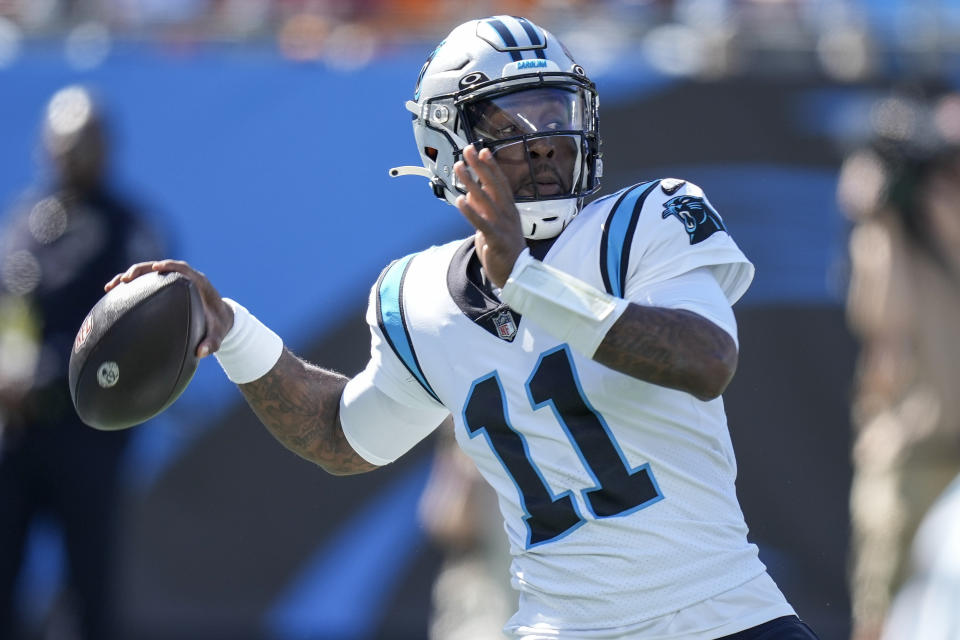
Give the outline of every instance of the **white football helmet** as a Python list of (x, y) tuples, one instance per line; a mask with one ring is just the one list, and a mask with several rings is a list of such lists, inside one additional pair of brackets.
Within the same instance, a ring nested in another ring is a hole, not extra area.
[(595, 87), (559, 40), (527, 19), (519, 17), (497, 16), (468, 22), (456, 27), (428, 58), (419, 75), (413, 99), (405, 105), (414, 114), (413, 129), (423, 167), (398, 167), (391, 170), (390, 175), (421, 175), (430, 179), (434, 194), (452, 204), (465, 190), (453, 173), (453, 164), (461, 159), (463, 148), (470, 144), (491, 149), (509, 179), (521, 217), (525, 238), (536, 239), (555, 238), (579, 211), (584, 197), (598, 190), (602, 167), (598, 129), (598, 101)]

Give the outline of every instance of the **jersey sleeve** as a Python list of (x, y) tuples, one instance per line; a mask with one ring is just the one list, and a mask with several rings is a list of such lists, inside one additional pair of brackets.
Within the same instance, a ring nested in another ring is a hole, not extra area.
[(371, 291), (366, 317), (371, 333), (371, 354), (366, 368), (349, 382), (341, 398), (341, 421), (346, 438), (356, 452), (372, 464), (381, 465), (394, 461), (426, 437), (449, 415), (449, 411), (433, 395), (397, 353), (396, 338), (389, 340), (389, 330), (382, 325), (381, 291), (385, 280), (381, 278)]
[(749, 288), (755, 269), (731, 237), (722, 218), (698, 186), (681, 180), (663, 179), (637, 185), (624, 191), (614, 203), (607, 218), (601, 245), (601, 269), (607, 292), (630, 300), (641, 290), (650, 285), (702, 267), (710, 269), (731, 305)]
[(707, 319), (730, 335), (739, 349), (736, 319), (724, 292), (709, 267), (699, 267), (675, 277), (659, 281), (638, 289), (630, 295), (629, 300), (642, 305), (673, 309), (681, 309), (693, 312)]

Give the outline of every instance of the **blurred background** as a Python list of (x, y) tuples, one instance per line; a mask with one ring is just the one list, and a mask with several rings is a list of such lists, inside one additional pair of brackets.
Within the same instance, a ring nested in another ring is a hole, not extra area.
[[(499, 0), (0, 0), (0, 206), (10, 217), (30, 187), (51, 180), (39, 139), (49, 97), (68, 84), (85, 84), (98, 97), (111, 126), (110, 183), (134, 201), (173, 252), (205, 272), (223, 294), (242, 301), (304, 357), (352, 375), (365, 365), (369, 341), (363, 317), (369, 287), (389, 260), (471, 232), (456, 210), (434, 199), (422, 178), (389, 179), (388, 167), (419, 162), (403, 102), (411, 97), (418, 70), (437, 42), (462, 20), (501, 13), (526, 15), (561, 38), (599, 87), (605, 170), (603, 194), (654, 177), (680, 176), (701, 185), (758, 271), (754, 285), (736, 308), (740, 329), (740, 371), (724, 397), (739, 462), (738, 492), (761, 556), (799, 613), (827, 640), (844, 640), (851, 635), (850, 510), (858, 341), (845, 314), (851, 267), (847, 241), (856, 218), (837, 204), (842, 161), (882, 133), (913, 138), (911, 101), (890, 102), (891, 90), (922, 97), (955, 87), (960, 78), (960, 4), (945, 0)], [(393, 467), (360, 477), (332, 478), (286, 451), (263, 430), (214, 361), (208, 360), (175, 406), (132, 432), (123, 460), (112, 607), (123, 639), (427, 638), (433, 588), (445, 551), (427, 532), (418, 509), (431, 470), (434, 442), (425, 442)], [(18, 579), (17, 605), (31, 638), (79, 638), (65, 577), (63, 536), (53, 520), (34, 522)], [(855, 195), (875, 184), (858, 174), (850, 187)]]

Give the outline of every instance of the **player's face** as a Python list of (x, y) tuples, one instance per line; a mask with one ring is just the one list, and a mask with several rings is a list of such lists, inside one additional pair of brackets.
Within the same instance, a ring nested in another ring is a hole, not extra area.
[(580, 145), (578, 135), (548, 135), (552, 131), (580, 131), (582, 106), (576, 93), (555, 88), (537, 88), (502, 96), (478, 103), (468, 110), (476, 138), (491, 142), (503, 140), (508, 142), (493, 145), (494, 156), (507, 177), (515, 198), (537, 198), (543, 196), (560, 196), (570, 193), (574, 182)]

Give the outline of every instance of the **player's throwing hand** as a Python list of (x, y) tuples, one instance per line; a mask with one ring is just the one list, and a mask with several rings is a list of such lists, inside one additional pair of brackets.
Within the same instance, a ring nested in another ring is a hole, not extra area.
[(121, 283), (129, 282), (140, 276), (152, 272), (177, 272), (190, 279), (197, 288), (203, 302), (207, 331), (197, 348), (196, 356), (202, 358), (214, 353), (220, 348), (223, 338), (232, 327), (234, 318), (233, 310), (225, 303), (218, 292), (203, 273), (198, 271), (183, 261), (167, 259), (168, 260), (142, 262), (133, 265), (124, 272), (113, 277), (104, 287), (105, 291), (109, 291)]

